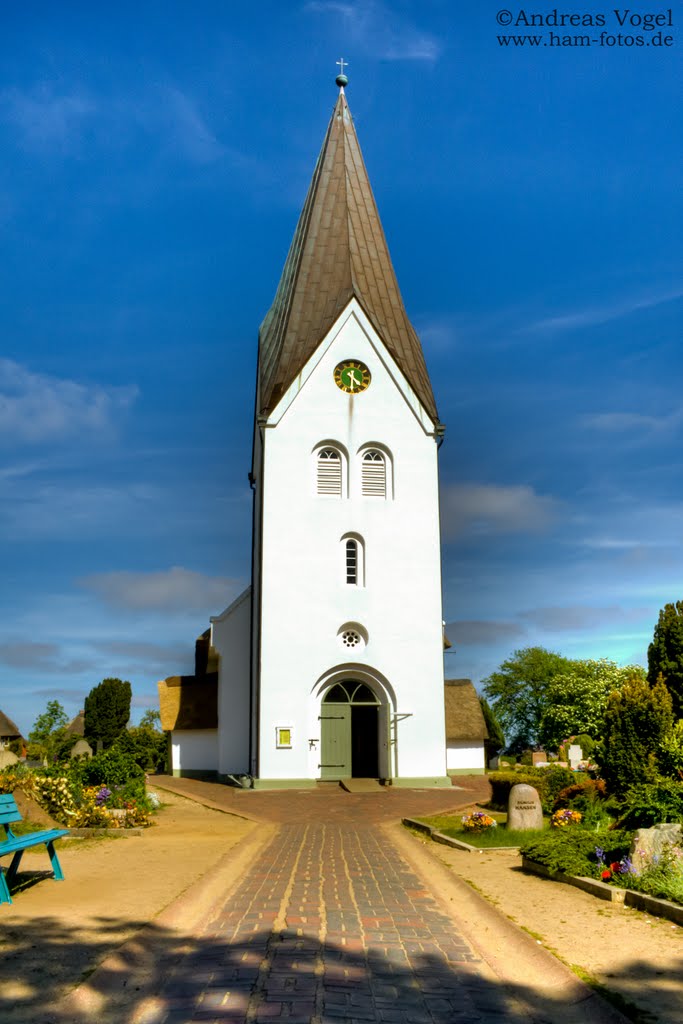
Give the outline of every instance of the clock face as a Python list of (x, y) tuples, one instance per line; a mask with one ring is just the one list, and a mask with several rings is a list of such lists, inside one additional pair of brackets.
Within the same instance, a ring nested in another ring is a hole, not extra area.
[(355, 360), (347, 360), (338, 364), (334, 371), (334, 378), (335, 382), (340, 389), (345, 392), (351, 394), (362, 392), (369, 386), (371, 379), (371, 375), (368, 369), (362, 362)]

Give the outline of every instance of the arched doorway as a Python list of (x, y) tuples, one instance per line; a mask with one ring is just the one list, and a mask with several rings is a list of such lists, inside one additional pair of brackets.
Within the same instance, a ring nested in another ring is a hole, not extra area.
[(321, 730), (321, 778), (331, 780), (351, 777), (360, 778), (377, 778), (379, 774), (379, 700), (369, 686), (357, 680), (344, 680), (332, 686), (323, 697), (320, 716)]

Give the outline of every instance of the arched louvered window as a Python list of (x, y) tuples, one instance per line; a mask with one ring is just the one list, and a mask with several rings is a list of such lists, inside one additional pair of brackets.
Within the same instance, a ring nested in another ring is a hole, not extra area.
[(317, 454), (317, 493), (321, 495), (342, 496), (342, 460), (340, 452), (333, 448), (327, 447), (319, 450)]
[(368, 449), (362, 455), (362, 495), (385, 498), (387, 491), (387, 480), (386, 457), (383, 452), (376, 449)]

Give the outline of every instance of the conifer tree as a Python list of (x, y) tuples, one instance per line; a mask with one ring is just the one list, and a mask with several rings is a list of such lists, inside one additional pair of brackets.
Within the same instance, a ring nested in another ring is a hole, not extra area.
[(653, 781), (657, 773), (658, 761), (663, 746), (671, 734), (673, 721), (671, 697), (665, 685), (660, 681), (652, 687), (641, 677), (635, 676), (620, 689), (610, 694), (605, 715), (602, 748), (599, 754), (601, 772), (611, 792), (621, 796), (632, 786), (642, 782)]
[(104, 749), (108, 749), (125, 729), (129, 719), (132, 692), (130, 683), (116, 678), (106, 678), (91, 690), (85, 700), (84, 709), (85, 720), (84, 731), (86, 740), (95, 748), (100, 740)]
[(668, 604), (660, 611), (658, 621), (655, 627), (653, 640), (648, 649), (648, 679), (651, 685), (655, 684), (661, 674), (672, 698), (674, 717), (678, 719), (683, 718), (683, 600)]

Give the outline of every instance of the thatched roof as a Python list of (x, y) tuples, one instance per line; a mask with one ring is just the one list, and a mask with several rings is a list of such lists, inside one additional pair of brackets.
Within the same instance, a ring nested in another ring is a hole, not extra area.
[(0, 736), (4, 739), (9, 739), (22, 738), (19, 730), (15, 723), (6, 715), (0, 710)]
[(445, 680), (445, 699), (446, 737), (447, 741), (461, 742), (467, 740), (483, 740), (488, 739), (488, 732), (477, 693), (470, 679)]
[(166, 731), (198, 729), (217, 729), (217, 705), (218, 674), (214, 672), (199, 676), (174, 676), (158, 682), (161, 720), (162, 729)]
[(85, 722), (84, 710), (80, 710), (78, 713), (67, 726), (66, 731), (70, 734), (81, 736), (84, 736), (85, 728), (84, 722)]

